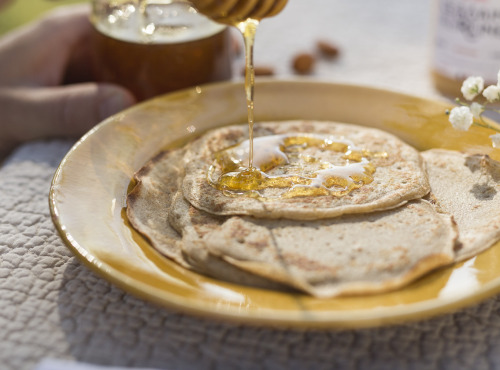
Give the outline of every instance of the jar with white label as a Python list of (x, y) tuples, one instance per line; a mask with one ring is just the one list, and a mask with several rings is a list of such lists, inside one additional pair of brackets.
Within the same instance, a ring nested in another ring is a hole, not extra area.
[(496, 84), (498, 72), (500, 68), (500, 0), (436, 0), (434, 11), (434, 31), (432, 65), (432, 74), (435, 86), (441, 93), (453, 97), (459, 96), (462, 82), (467, 76), (480, 76), (484, 78), (486, 84)]

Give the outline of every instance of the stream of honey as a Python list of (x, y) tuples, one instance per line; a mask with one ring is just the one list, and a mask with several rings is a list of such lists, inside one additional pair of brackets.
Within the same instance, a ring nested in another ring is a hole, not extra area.
[(248, 166), (250, 170), (254, 168), (253, 166), (254, 150), (253, 146), (254, 142), (253, 138), (254, 134), (253, 132), (254, 124), (254, 97), (255, 75), (254, 64), (253, 60), (255, 37), (259, 21), (252, 19), (248, 19), (247, 21), (239, 23), (238, 27), (244, 37), (245, 47), (245, 90), (246, 96), (248, 117), (249, 137), (248, 143), (249, 147)]
[(194, 6), (202, 13), (215, 21), (233, 26), (239, 30), (243, 36), (245, 47), (245, 89), (247, 105), (249, 134), (249, 138), (248, 143), (249, 147), (248, 168), (250, 174), (258, 175), (253, 165), (253, 138), (254, 116), (254, 89), (255, 83), (254, 56), (254, 47), (256, 32), (261, 19), (278, 14), (285, 6), (288, 0), (191, 0)]

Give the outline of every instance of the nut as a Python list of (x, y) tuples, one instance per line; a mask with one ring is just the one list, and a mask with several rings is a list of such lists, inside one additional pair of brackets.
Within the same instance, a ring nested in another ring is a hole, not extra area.
[[(276, 73), (274, 73), (274, 68), (270, 66), (254, 66), (254, 70), (255, 76), (272, 76)], [(243, 68), (241, 73), (244, 77), (245, 73), (245, 68)]]
[(314, 66), (316, 61), (315, 57), (311, 54), (307, 53), (301, 53), (296, 55), (293, 59), (293, 63), (292, 65), (295, 72), (302, 75), (309, 74), (313, 72)]
[(324, 40), (320, 40), (318, 41), (317, 42), (317, 47), (321, 55), (327, 58), (334, 58), (338, 56), (340, 51), (338, 47), (332, 43)]

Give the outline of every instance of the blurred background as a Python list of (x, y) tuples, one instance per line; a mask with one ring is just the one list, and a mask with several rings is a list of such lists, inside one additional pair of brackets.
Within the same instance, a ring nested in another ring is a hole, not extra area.
[[(450, 99), (458, 95), (462, 76), (454, 82), (450, 89), (442, 89), (437, 85), (433, 75), (433, 54), (436, 43), (434, 28), (438, 4), (467, 2), (463, 0), (350, 0), (289, 0), (288, 4), (274, 22), (272, 18), (263, 20), (258, 30), (255, 48), (255, 64), (272, 70), (275, 77), (288, 79), (297, 77), (297, 72), (292, 65), (294, 58), (301, 53), (308, 53), (317, 57), (317, 42), (321, 40), (331, 43), (339, 50), (338, 57), (327, 59), (317, 58), (314, 69), (306, 75), (310, 78), (317, 78), (327, 82), (360, 84), (428, 97), (441, 98), (444, 92)], [(88, 2), (83, 0), (7, 0), (7, 4), (0, 10), (0, 35), (23, 23), (30, 21), (49, 9), (57, 6)], [(240, 53), (233, 61), (233, 78), (240, 79), (243, 66), (243, 57)], [(236, 34), (235, 39), (241, 41), (241, 37)]]
[(82, 0), (9, 0), (3, 7), (0, 12), (0, 35), (10, 30), (20, 24), (31, 20), (37, 17), (41, 13), (57, 6), (68, 4), (82, 3)]
[[(325, 40), (332, 43), (340, 49), (339, 57), (332, 61), (319, 61), (312, 76), (321, 76), (321, 80), (369, 85), (409, 92), (434, 94), (430, 80), (422, 79), (422, 76), (429, 76), (432, 0), (379, 0), (375, 1), (367, 0), (289, 0), (288, 5), (279, 16), (279, 21), (264, 20), (258, 29), (255, 51), (255, 59), (256, 65), (272, 66), (275, 76), (287, 78), (296, 75), (290, 63), (299, 52), (312, 53), (318, 40)], [(4, 33), (20, 24), (36, 18), (41, 13), (56, 6), (86, 2), (81, 0), (11, 0), (0, 10), (0, 34)], [(240, 56), (234, 67), (234, 76), (241, 77), (240, 70), (242, 65)], [(381, 72), (375, 81), (372, 72), (375, 68)], [(327, 12), (322, 5), (324, 1), (329, 1)], [(378, 9), (386, 9), (382, 14)]]

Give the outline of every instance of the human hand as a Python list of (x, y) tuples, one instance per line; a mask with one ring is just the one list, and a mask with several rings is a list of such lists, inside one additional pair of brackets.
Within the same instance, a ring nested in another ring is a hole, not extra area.
[(133, 104), (136, 100), (128, 90), (116, 85), (84, 81), (91, 81), (89, 37), (92, 27), (88, 19), (88, 6), (72, 6), (59, 8), (37, 21), (10, 33), (0, 39), (0, 155), (9, 151), (17, 145), (25, 141), (50, 137), (71, 137), (80, 136), (105, 118)]
[(0, 9), (5, 6), (12, 1), (10, 0), (0, 0)]

